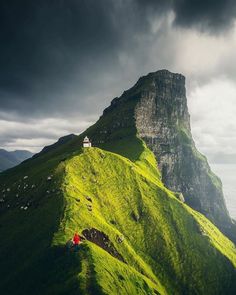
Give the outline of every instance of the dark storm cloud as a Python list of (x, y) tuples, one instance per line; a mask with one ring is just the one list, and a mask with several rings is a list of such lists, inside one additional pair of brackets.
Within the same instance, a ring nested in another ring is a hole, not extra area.
[(217, 32), (223, 30), (227, 28), (231, 25), (235, 18), (236, 14), (236, 4), (235, 0), (165, 0), (137, 0), (137, 3), (143, 8), (152, 12), (159, 13), (161, 9), (166, 10), (170, 9), (174, 12), (175, 16), (175, 20), (174, 24), (185, 27), (194, 26), (198, 27), (202, 30), (209, 30), (212, 32)]
[(175, 25), (187, 27), (196, 26), (202, 29), (217, 31), (230, 25), (235, 15), (235, 1), (215, 1), (207, 0), (203, 1), (141, 0), (59, 0), (37, 1), (27, 0), (16, 1), (2, 0), (0, 6), (0, 109), (4, 111), (15, 111), (19, 113), (31, 114), (36, 113), (45, 115), (47, 113), (67, 112), (72, 110), (83, 111), (89, 98), (96, 99), (100, 87), (106, 88), (106, 82), (110, 74), (116, 75), (116, 71), (120, 73), (124, 69), (120, 67), (120, 54), (124, 52), (129, 55), (135, 50), (139, 36), (151, 35), (151, 22), (172, 10), (175, 14)]
[(176, 16), (175, 23), (184, 26), (196, 26), (204, 30), (208, 29), (214, 32), (220, 31), (226, 29), (231, 25), (235, 18), (236, 12), (236, 2), (233, 0), (190, 0), (192, 1), (184, 0), (185, 1), (179, 0), (174, 1), (173, 8), (175, 12)]
[[(48, 100), (53, 103), (61, 100), (60, 93), (62, 89), (73, 87), (73, 82), (77, 78), (83, 86), (84, 82), (85, 73), (96, 68), (105, 54), (108, 61), (117, 44), (116, 28), (113, 26), (111, 18), (115, 7), (107, 1), (102, 1), (98, 4), (99, 1), (75, 1), (7, 1), (1, 2), (0, 15), (0, 23), (1, 31), (0, 40), (1, 44), (0, 55), (0, 62), (1, 66), (0, 73), (1, 107), (12, 108), (15, 106), (18, 110), (33, 109), (33, 103), (38, 108), (47, 106)], [(98, 63), (94, 64), (95, 59), (98, 59)]]

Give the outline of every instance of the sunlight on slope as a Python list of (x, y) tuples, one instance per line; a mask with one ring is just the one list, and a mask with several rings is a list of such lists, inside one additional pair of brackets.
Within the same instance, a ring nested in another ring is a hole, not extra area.
[[(167, 293), (172, 293), (174, 289), (176, 294), (180, 294), (185, 290), (190, 291), (196, 289), (202, 294), (207, 290), (208, 294), (216, 294), (233, 283), (230, 274), (225, 280), (225, 274), (230, 273), (233, 267), (226, 257), (235, 264), (236, 250), (232, 243), (226, 238), (204, 217), (179, 201), (173, 194), (164, 187), (160, 180), (158, 170), (154, 176), (152, 159), (149, 149), (145, 151), (147, 158), (143, 154), (143, 159), (135, 163), (122, 156), (96, 148), (85, 149), (81, 153), (62, 164), (65, 170), (63, 189), (66, 205), (64, 215), (59, 230), (54, 237), (53, 245), (64, 245), (77, 229), (80, 233), (86, 228), (95, 228), (102, 232), (106, 233), (124, 259), (128, 266), (153, 281), (161, 294), (165, 292), (162, 286), (166, 287)], [(118, 243), (116, 239), (120, 236), (124, 237), (124, 242)], [(98, 284), (105, 288), (103, 280), (99, 281), (98, 275)], [(94, 261), (95, 265), (99, 264), (99, 256)], [(206, 227), (207, 235), (200, 229)], [(152, 170), (146, 169), (149, 162)], [(208, 286), (214, 283), (210, 291)], [(143, 167), (142, 163), (144, 158), (146, 162)], [(208, 277), (204, 275), (207, 269)], [(219, 250), (216, 252), (213, 245)], [(188, 279), (191, 272), (191, 280)], [(100, 254), (99, 250), (95, 256)]]

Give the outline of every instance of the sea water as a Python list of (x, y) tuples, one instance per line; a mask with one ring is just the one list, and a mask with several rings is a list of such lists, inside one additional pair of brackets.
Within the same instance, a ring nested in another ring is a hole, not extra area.
[(219, 176), (222, 182), (223, 186), (223, 190), (226, 203), (230, 216), (236, 220), (236, 165), (234, 164), (211, 164), (212, 171), (218, 176)]

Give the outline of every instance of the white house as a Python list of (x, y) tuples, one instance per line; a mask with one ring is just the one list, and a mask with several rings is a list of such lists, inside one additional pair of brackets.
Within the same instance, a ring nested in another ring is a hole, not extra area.
[(91, 147), (92, 145), (88, 137), (86, 136), (83, 141), (83, 147)]

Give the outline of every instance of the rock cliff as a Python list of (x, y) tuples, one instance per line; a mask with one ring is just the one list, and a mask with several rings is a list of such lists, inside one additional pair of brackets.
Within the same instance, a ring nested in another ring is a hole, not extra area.
[[(162, 177), (165, 186), (172, 190), (183, 194), (185, 200), (188, 205), (202, 213), (215, 223), (221, 230), (233, 240), (236, 241), (236, 227), (229, 215), (225, 203), (220, 179), (212, 172), (206, 158), (197, 150), (191, 133), (190, 122), (190, 118), (188, 110), (185, 86), (185, 77), (180, 74), (175, 74), (165, 70), (161, 70), (140, 78), (136, 84), (130, 89), (124, 92), (121, 97), (113, 99), (110, 106), (105, 110), (97, 125), (96, 132), (94, 132), (95, 144), (102, 144), (113, 140), (114, 137), (124, 138), (129, 136), (131, 132), (136, 132), (139, 136), (155, 154)], [(98, 133), (97, 128), (100, 129)]]

